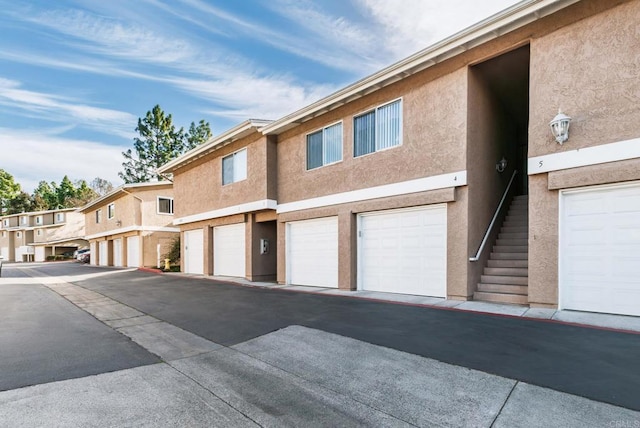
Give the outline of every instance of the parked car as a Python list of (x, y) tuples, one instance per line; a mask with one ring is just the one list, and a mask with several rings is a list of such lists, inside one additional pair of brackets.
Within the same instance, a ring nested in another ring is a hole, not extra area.
[(79, 256), (78, 260), (82, 263), (89, 263), (90, 261), (90, 252), (88, 251)]
[(74, 258), (78, 261), (82, 261), (82, 257), (86, 254), (90, 254), (90, 249), (80, 249), (82, 250), (77, 250), (74, 254)]

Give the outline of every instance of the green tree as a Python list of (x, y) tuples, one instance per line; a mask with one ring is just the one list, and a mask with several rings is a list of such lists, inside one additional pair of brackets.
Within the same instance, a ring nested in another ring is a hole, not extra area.
[(114, 187), (112, 183), (105, 179), (99, 177), (95, 177), (88, 186), (96, 193), (97, 196), (103, 196), (112, 191)]
[(80, 207), (86, 205), (90, 201), (100, 196), (91, 188), (85, 180), (80, 180), (75, 182), (75, 186), (74, 193), (73, 197), (66, 200), (65, 205), (70, 208), (71, 207)]
[(197, 125), (192, 122), (189, 131), (185, 133), (184, 128), (176, 129), (171, 114), (166, 115), (159, 105), (155, 105), (152, 110), (147, 112), (145, 118), (139, 118), (136, 130), (141, 136), (134, 138), (134, 148), (122, 153), (125, 159), (122, 165), (124, 170), (119, 172), (119, 176), (126, 183), (146, 182), (156, 179), (161, 181), (161, 177), (156, 173), (156, 169), (190, 149), (206, 141), (211, 135), (209, 123), (202, 120)]
[(17, 214), (19, 213), (33, 211), (33, 205), (31, 197), (29, 194), (21, 190), (16, 196), (9, 200), (7, 209), (5, 214)]
[(0, 215), (4, 213), (8, 208), (10, 200), (11, 200), (19, 195), (21, 191), (20, 184), (16, 183), (14, 177), (9, 173), (2, 169), (0, 169)]
[[(55, 208), (57, 204), (57, 196), (51, 184), (50, 184), (45, 181), (40, 181), (37, 188), (33, 191), (32, 197), (34, 210), (47, 210)], [(57, 187), (53, 181), (52, 183), (53, 185)]]

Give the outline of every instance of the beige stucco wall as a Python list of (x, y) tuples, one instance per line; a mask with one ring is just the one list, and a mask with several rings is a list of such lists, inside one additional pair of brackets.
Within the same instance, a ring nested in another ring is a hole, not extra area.
[[(157, 210), (157, 200), (158, 196), (173, 198), (174, 194), (171, 184), (127, 189), (127, 193), (121, 192), (104, 201), (99, 205), (90, 209), (85, 212), (85, 219), (86, 235), (93, 235), (133, 226), (173, 227), (173, 215), (159, 214)], [(107, 208), (110, 203), (115, 204), (114, 218), (108, 219)], [(97, 209), (102, 209), (102, 218), (100, 223), (96, 223), (96, 214)]]
[[(174, 172), (174, 189), (177, 196), (175, 207), (176, 218), (192, 215), (255, 201), (267, 199), (268, 194), (267, 187), (271, 189), (269, 193), (273, 196), (274, 184), (269, 182), (267, 172), (268, 163), (267, 159), (268, 149), (270, 155), (274, 155), (273, 142), (267, 144), (267, 138), (256, 131), (250, 135), (221, 148), (198, 160)], [(245, 148), (247, 149), (247, 179), (222, 186), (222, 158)]]
[[(307, 122), (279, 136), (277, 157), (278, 173), (278, 203), (284, 203), (418, 178), (465, 170), (466, 106), (466, 70), (458, 69), (441, 76), (437, 75), (442, 70), (435, 70), (427, 72), (388, 87)], [(386, 150), (354, 158), (353, 153), (353, 116), (394, 100), (402, 97), (402, 145)], [(343, 127), (343, 158), (341, 162), (306, 171), (306, 134), (341, 120)]]
[(37, 230), (34, 236), (34, 243), (43, 243), (62, 240), (80, 238), (85, 236), (85, 215), (78, 212), (67, 212), (65, 215), (66, 222), (62, 223), (57, 226), (52, 226), (40, 228), (41, 233), (38, 237)]
[[(531, 86), (529, 140), (529, 157), (558, 153), (640, 137), (638, 125), (640, 121), (640, 39), (637, 24), (640, 20), (640, 1), (631, 1), (563, 27), (531, 41)], [(639, 179), (640, 160), (636, 159), (534, 175), (530, 176), (529, 223), (529, 301), (532, 306), (558, 306), (558, 206), (560, 189)], [(555, 115), (559, 107), (572, 118), (569, 140), (562, 145), (557, 144), (549, 131), (548, 123)], [(583, 6), (596, 10), (603, 7), (602, 3), (586, 1)]]

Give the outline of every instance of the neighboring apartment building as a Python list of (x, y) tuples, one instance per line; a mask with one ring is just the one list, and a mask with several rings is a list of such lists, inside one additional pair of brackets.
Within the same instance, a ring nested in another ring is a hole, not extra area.
[(182, 235), (182, 271), (188, 273), (243, 277), (255, 281), (276, 279), (276, 165), (276, 147), (274, 138), (265, 136), (257, 130), (269, 122), (260, 120), (248, 120), (163, 166), (159, 172), (173, 174), (174, 189), (177, 199), (174, 225), (179, 225)]
[[(640, 0), (525, 0), (500, 13), (298, 111), (259, 128), (264, 136), (246, 137), (253, 141), (265, 141), (268, 157), (255, 168), (266, 168), (260, 188), (276, 188), (244, 199), (220, 184), (223, 159), (250, 143), (218, 140), (220, 154), (186, 157), (163, 168), (174, 173), (191, 207), (177, 218), (201, 228), (204, 242), (212, 242), (212, 223), (194, 223), (231, 214), (220, 210), (238, 208), (246, 225), (251, 220), (242, 204), (260, 200), (277, 203), (277, 281), (281, 283), (413, 294), (462, 300), (473, 299), (527, 304), (533, 306), (635, 315), (640, 315), (640, 55), (636, 26), (640, 19)], [(572, 118), (568, 140), (552, 135), (549, 125), (560, 109)], [(204, 273), (212, 273), (210, 247), (203, 245)]]
[(164, 255), (168, 252), (174, 239), (178, 238), (179, 229), (172, 226), (174, 204), (172, 183), (168, 182), (143, 183), (125, 184), (79, 209), (85, 217), (86, 233), (85, 237), (89, 242), (91, 253), (90, 259), (92, 265), (124, 267), (162, 267)]
[(22, 213), (0, 217), (0, 253), (6, 261), (16, 261), (21, 262), (32, 261), (41, 262), (52, 256), (59, 256), (73, 252), (78, 249), (87, 247), (87, 242), (84, 238), (84, 216), (76, 212), (76, 208), (63, 209)]

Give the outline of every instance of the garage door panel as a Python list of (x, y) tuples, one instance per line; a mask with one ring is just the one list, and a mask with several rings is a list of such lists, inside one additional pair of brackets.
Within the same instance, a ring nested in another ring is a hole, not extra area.
[(214, 227), (214, 275), (241, 277), (246, 277), (246, 255), (245, 251), (246, 229), (244, 223)]
[(127, 267), (140, 267), (140, 236), (132, 236), (126, 238), (127, 252)]
[(99, 265), (102, 266), (107, 266), (108, 264), (108, 242), (106, 241), (100, 241), (99, 244)]
[(560, 308), (640, 316), (640, 185), (635, 185), (587, 189), (575, 192), (566, 192), (562, 194), (561, 230), (560, 239)]
[(287, 256), (286, 260), (288, 273), (288, 282), (292, 284), (338, 288), (338, 222), (337, 217), (329, 217), (320, 219), (292, 222), (287, 223)]
[(359, 254), (358, 258), (359, 268), (359, 288), (365, 290), (444, 297), (446, 293), (446, 206), (442, 205), (435, 207), (426, 207), (404, 210), (397, 210), (364, 214), (359, 217)]
[(185, 272), (192, 274), (204, 274), (204, 237), (202, 229), (185, 231), (184, 238), (185, 242), (184, 246), (185, 252)]

